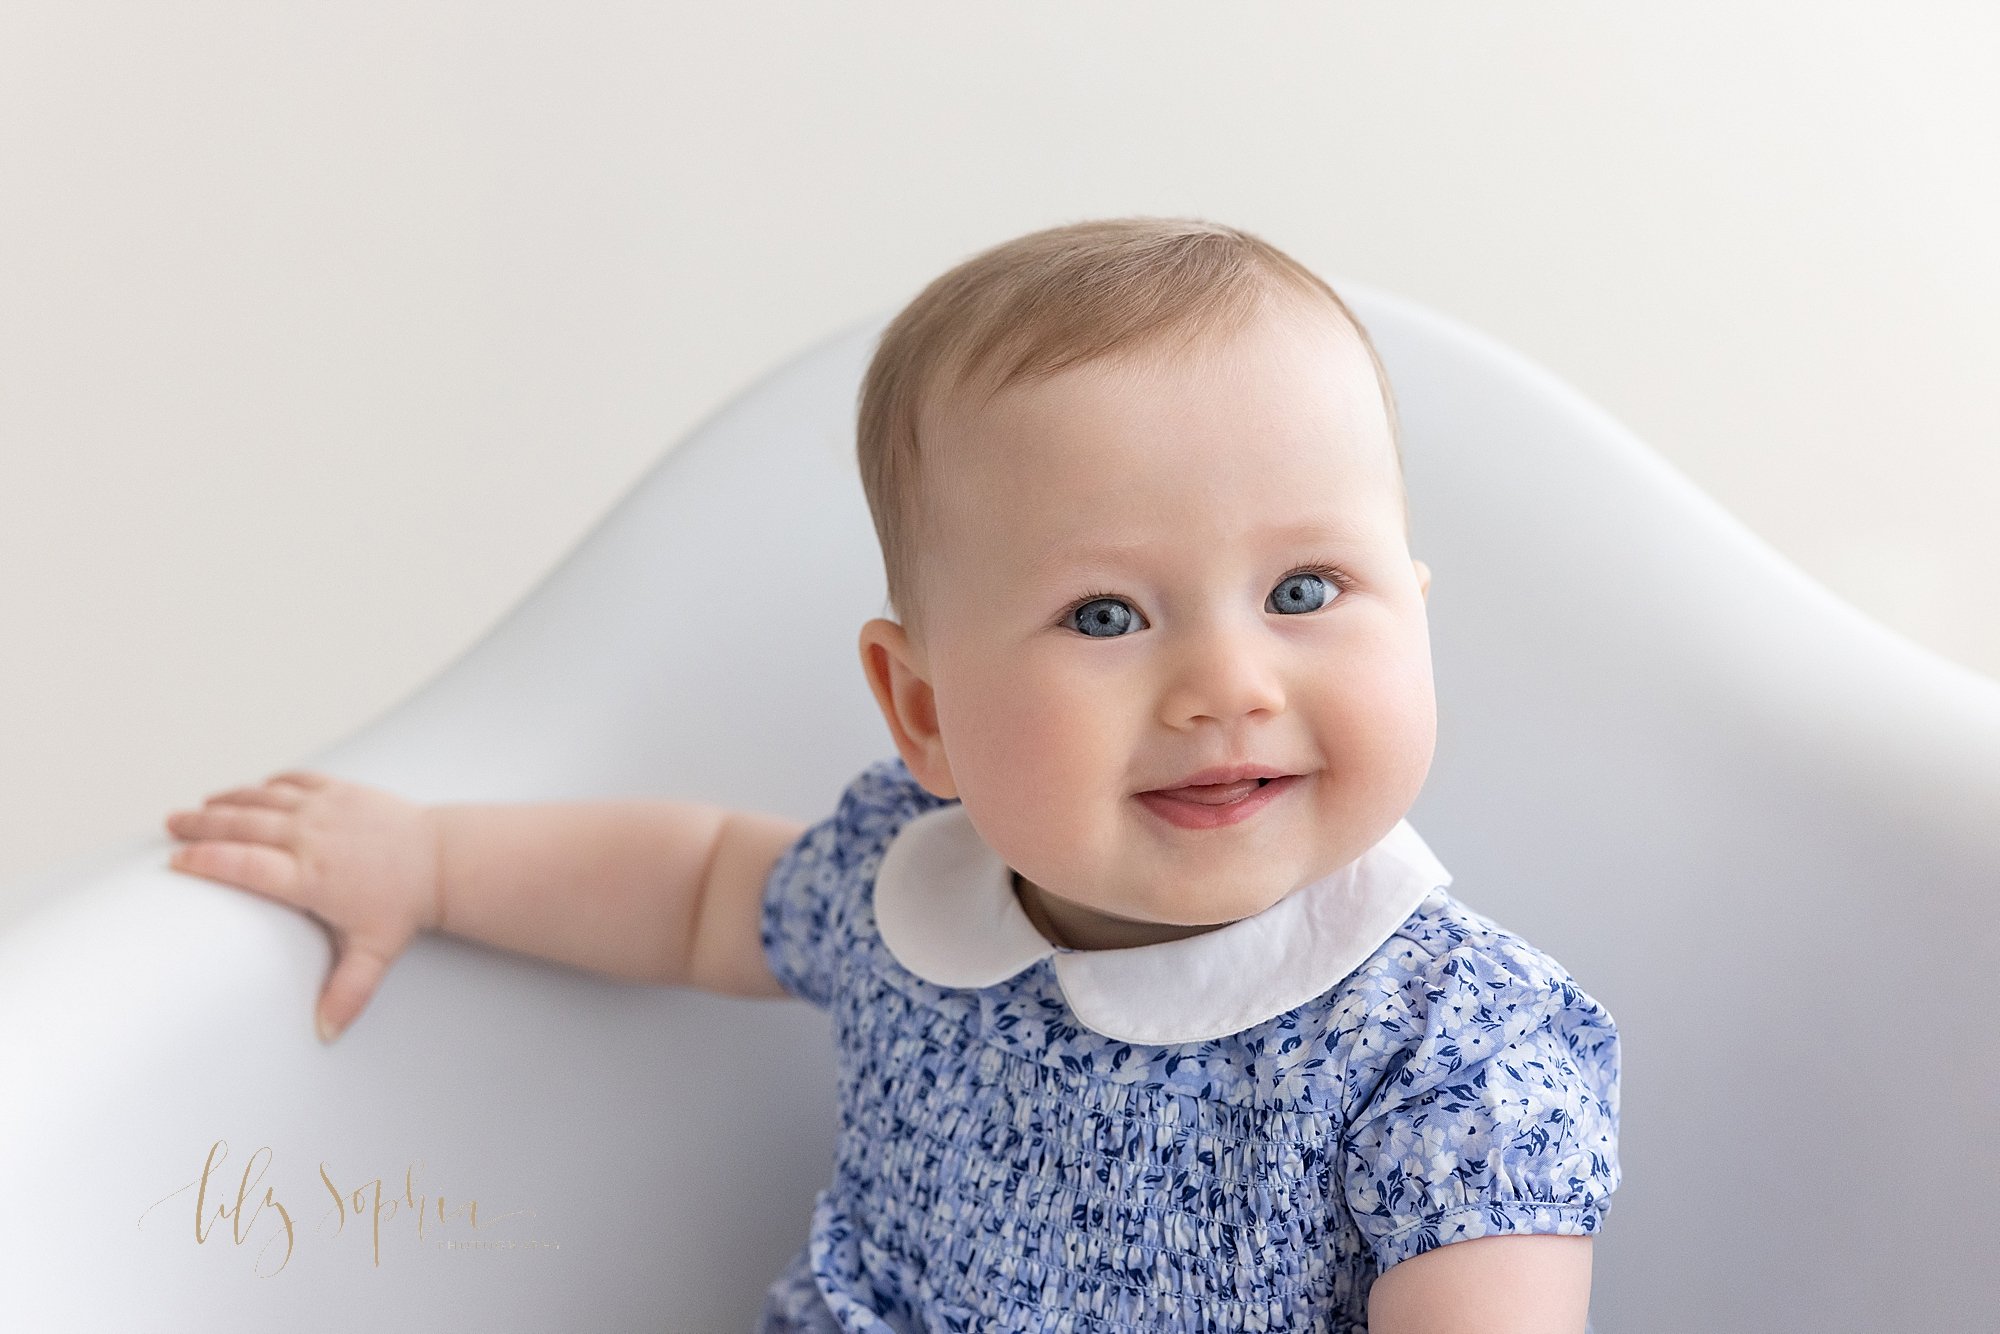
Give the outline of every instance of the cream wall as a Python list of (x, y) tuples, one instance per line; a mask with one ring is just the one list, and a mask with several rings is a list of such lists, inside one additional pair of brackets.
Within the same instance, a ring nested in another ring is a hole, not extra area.
[(389, 708), (481, 636), (674, 440), (781, 359), (914, 291), (970, 252), (1033, 228), (1099, 214), (1188, 212), (1257, 230), (1320, 271), (1404, 292), (1520, 347), (1604, 405), (1798, 564), (1884, 623), (1947, 656), (2000, 676), (2000, 463), (1994, 409), (2000, 229), (2000, 19), (1973, 3), (1391, 5), (1386, 3), (808, 4), (11, 4), (0, 12), (0, 813), (0, 877), (155, 830), (166, 810), (288, 766)]

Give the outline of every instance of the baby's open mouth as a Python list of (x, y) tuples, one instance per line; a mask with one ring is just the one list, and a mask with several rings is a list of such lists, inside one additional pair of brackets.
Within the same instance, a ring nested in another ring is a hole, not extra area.
[(1232, 783), (1190, 786), (1163, 791), (1159, 794), (1175, 799), (1207, 805), (1224, 805), (1233, 803), (1273, 781), (1267, 777), (1240, 781)]

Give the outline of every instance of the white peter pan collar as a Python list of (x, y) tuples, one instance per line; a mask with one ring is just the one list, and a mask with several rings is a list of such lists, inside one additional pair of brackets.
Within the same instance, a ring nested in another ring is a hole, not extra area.
[(1450, 874), (1405, 819), (1353, 863), (1293, 891), (1263, 912), (1203, 934), (1143, 946), (1094, 950), (1060, 948), (1040, 935), (1012, 890), (1012, 871), (976, 831), (961, 802), (953, 802), (908, 820), (881, 855), (874, 891), (874, 911), (881, 938), (908, 971), (940, 987), (979, 988), (993, 985), (1048, 957), (1068, 1005), (1087, 1027), (1114, 1040), (1154, 1045), (1199, 1041), (1243, 1031), (1322, 994), (1364, 962), (1435, 888), (1452, 883)]

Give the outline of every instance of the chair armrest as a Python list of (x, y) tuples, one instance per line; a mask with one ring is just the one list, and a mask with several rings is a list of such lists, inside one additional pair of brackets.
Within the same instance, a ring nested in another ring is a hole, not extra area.
[(332, 957), (323, 927), (286, 907), (167, 869), (168, 841), (157, 839), (106, 866), (102, 856), (0, 934), (0, 1176), (11, 1196), (0, 1231), (10, 1323), (21, 1328), (205, 1328), (223, 1331), (303, 1326), (331, 1311), (377, 1326), (521, 1330), (631, 1327), (743, 1328), (804, 1237), (814, 1192), (829, 1178), (834, 1130), (833, 1059), (824, 1016), (797, 1002), (748, 1000), (620, 982), (444, 936), (421, 936), (392, 969), (366, 1015), (331, 1048), (314, 1037), (310, 1015)]

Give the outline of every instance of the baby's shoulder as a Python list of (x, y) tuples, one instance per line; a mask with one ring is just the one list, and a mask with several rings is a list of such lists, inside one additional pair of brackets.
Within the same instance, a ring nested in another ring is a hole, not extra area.
[(841, 856), (851, 865), (878, 859), (900, 829), (920, 814), (953, 803), (956, 799), (939, 797), (922, 787), (899, 755), (868, 763), (843, 789), (835, 811), (824, 821)]
[(1434, 989), (1451, 977), (1483, 978), (1492, 984), (1534, 987), (1575, 983), (1563, 964), (1516, 932), (1472, 908), (1441, 886), (1433, 888), (1418, 906), (1349, 977), (1352, 985), (1378, 990), (1385, 985), (1404, 987), (1418, 982)]
[(1549, 953), (1438, 887), (1338, 986), (1322, 997), (1317, 1018), (1321, 1038), (1346, 1084), (1365, 1083), (1366, 1070), (1393, 1067), (1433, 1047), (1449, 1050), (1462, 1041), (1466, 1051), (1487, 1050), (1545, 1024), (1589, 1035), (1592, 1042), (1615, 1042), (1615, 1023), (1602, 1005), (1579, 986), (1570, 972)]

